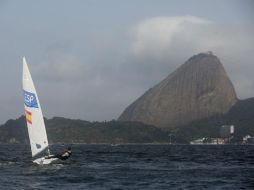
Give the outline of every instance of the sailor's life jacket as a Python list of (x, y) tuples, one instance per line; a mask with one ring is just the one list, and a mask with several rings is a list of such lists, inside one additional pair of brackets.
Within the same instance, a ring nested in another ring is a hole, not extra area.
[(68, 150), (66, 151), (62, 154), (60, 159), (64, 160), (68, 159), (71, 155), (72, 154), (71, 150)]

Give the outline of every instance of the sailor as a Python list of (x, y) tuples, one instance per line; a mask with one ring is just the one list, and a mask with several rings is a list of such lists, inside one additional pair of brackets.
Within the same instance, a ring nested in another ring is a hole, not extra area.
[(44, 157), (47, 159), (53, 158), (57, 158), (63, 160), (64, 160), (68, 159), (71, 155), (72, 154), (71, 147), (67, 147), (69, 148), (60, 154), (50, 156)]
[(68, 149), (62, 153), (59, 159), (64, 160), (68, 159), (71, 155), (72, 154), (71, 147), (68, 147)]

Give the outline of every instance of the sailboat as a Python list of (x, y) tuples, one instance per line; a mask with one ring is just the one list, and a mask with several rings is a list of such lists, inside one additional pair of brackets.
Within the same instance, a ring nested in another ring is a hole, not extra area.
[[(41, 108), (34, 84), (27, 64), (25, 57), (23, 57), (23, 84), (24, 102), (25, 114), (28, 131), (31, 148), (32, 157), (37, 159), (33, 160), (33, 162), (37, 164), (43, 165), (44, 164), (49, 164), (54, 161), (58, 159), (56, 158), (51, 158), (47, 159), (47, 156), (51, 156), (50, 153), (45, 125)], [(38, 158), (39, 154), (41, 156), (43, 156)]]

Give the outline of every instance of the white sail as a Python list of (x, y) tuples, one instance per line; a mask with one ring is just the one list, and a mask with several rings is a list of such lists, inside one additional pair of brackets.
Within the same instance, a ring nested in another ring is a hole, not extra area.
[(38, 97), (28, 68), (25, 57), (23, 57), (23, 85), (24, 101), (25, 113), (27, 124), (28, 131), (30, 142), (32, 154), (32, 158), (33, 157), (38, 154), (44, 150), (48, 147), (48, 141), (45, 126), (43, 117)]

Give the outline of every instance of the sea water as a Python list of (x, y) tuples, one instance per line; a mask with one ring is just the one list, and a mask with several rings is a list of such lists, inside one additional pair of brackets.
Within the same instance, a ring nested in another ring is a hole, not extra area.
[(240, 145), (143, 145), (136, 144), (134, 145), (94, 145), (77, 144), (73, 145), (55, 145), (51, 147), (52, 153), (58, 153), (68, 146), (71, 146), (73, 154), (69, 160), (57, 162), (50, 165), (39, 166), (32, 163), (30, 149), (29, 145), (0, 145), (0, 189), (6, 190), (19, 189), (59, 189), (63, 190), (78, 189), (94, 189), (98, 190), (111, 189), (149, 189), (153, 190), (166, 189), (224, 189), (254, 189), (254, 146)]

